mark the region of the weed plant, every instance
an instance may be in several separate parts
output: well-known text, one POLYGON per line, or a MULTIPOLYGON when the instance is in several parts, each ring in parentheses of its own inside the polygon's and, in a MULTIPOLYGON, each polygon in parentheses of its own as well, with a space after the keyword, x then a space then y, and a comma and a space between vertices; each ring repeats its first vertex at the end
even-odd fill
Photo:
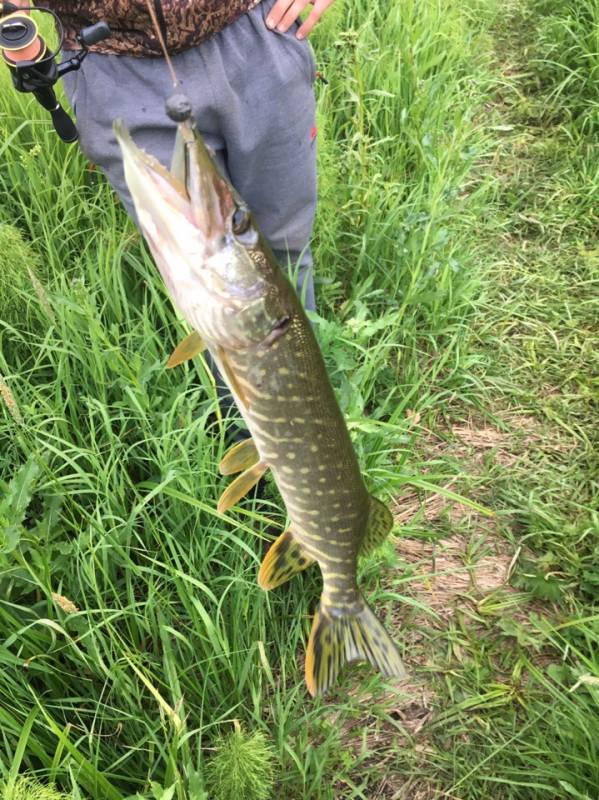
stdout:
POLYGON ((71 800, 71 795, 67 795, 30 777, 20 777, 12 785, 4 787, 0 786, 0 797, 4 800, 71 800))
POLYGON ((275 752, 263 733, 258 731, 250 735, 244 733, 239 727, 226 737, 216 741, 216 755, 208 762, 207 772, 208 780, 214 800, 227 800, 234 797, 240 800, 267 800, 272 797, 274 772, 273 764, 275 757, 275 752))

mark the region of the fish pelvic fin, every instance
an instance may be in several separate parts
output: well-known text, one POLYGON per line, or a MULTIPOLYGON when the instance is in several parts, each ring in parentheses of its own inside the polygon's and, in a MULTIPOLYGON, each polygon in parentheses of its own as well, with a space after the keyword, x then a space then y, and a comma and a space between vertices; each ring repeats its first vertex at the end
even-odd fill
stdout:
POLYGON ((405 678, 406 671, 395 645, 380 622, 366 603, 362 601, 362 608, 352 615, 345 615, 323 606, 322 602, 314 620, 306 653, 305 668, 305 679, 308 690, 312 696, 323 694, 332 686, 343 666, 356 661, 367 661, 387 677, 405 678))
POLYGON ((246 438, 232 446, 224 455, 219 465, 219 470, 222 475, 231 475, 249 469, 260 460, 259 454, 252 438, 246 438))
POLYGON ((370 496, 370 510, 365 534, 361 544, 360 555, 367 555, 382 545, 386 539, 393 527, 394 521, 391 513, 387 506, 375 497, 370 496))
POLYGON ((268 465, 261 462, 260 461, 237 477, 227 488, 222 494, 218 502, 217 509, 218 514, 228 511, 232 507, 241 499, 246 496, 259 481, 268 469, 268 465))
POLYGON ((286 529, 271 546, 262 562, 258 577, 258 582, 261 588, 265 590, 274 589, 305 569, 314 561, 294 538, 291 529, 286 529))

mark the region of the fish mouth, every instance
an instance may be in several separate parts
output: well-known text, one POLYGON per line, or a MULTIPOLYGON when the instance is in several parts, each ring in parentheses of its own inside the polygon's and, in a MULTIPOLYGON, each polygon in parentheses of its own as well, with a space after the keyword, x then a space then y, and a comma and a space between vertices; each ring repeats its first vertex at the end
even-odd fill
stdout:
POLYGON ((232 218, 237 205, 233 190, 218 170, 202 139, 188 122, 179 124, 173 155, 173 165, 170 171, 154 157, 137 146, 122 121, 116 120, 112 126, 122 153, 126 182, 132 197, 139 223, 157 261, 162 261, 166 251, 170 257, 179 255, 184 242, 188 257, 191 241, 193 254, 204 260, 218 252, 231 232, 232 218))

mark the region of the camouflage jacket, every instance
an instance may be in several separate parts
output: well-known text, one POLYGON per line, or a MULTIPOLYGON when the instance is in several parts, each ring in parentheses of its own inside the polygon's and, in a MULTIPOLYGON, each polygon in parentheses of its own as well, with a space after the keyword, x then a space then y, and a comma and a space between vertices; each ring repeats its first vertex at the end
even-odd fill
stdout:
MULTIPOLYGON (((65 30, 64 48, 68 50, 80 48, 75 36, 82 28, 104 19, 109 25, 114 35, 92 47, 95 52, 141 56, 155 56, 163 54, 153 27, 146 0, 40 0, 36 5, 50 8, 60 17, 65 30)), ((196 45, 218 32, 258 4, 261 0, 152 0, 155 11, 170 53, 177 53, 196 45)))

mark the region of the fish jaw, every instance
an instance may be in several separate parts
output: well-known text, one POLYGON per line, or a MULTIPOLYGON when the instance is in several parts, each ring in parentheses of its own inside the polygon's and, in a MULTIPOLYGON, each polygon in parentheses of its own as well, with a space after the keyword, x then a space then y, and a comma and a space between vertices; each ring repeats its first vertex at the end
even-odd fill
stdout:
POLYGON ((179 251, 184 246, 187 253, 193 241, 193 256, 205 259, 214 256, 223 246, 231 226, 231 217, 235 207, 234 195, 205 150, 200 152, 201 159, 192 152, 193 144, 198 142, 192 129, 177 137, 175 146, 179 151, 173 157, 184 163, 191 158, 201 162, 202 171, 192 170, 196 180, 182 181, 168 170, 154 157, 146 153, 137 146, 121 121, 115 121, 113 128, 122 153, 126 182, 132 197, 142 231, 150 243, 155 242, 157 248, 178 246, 179 251))

